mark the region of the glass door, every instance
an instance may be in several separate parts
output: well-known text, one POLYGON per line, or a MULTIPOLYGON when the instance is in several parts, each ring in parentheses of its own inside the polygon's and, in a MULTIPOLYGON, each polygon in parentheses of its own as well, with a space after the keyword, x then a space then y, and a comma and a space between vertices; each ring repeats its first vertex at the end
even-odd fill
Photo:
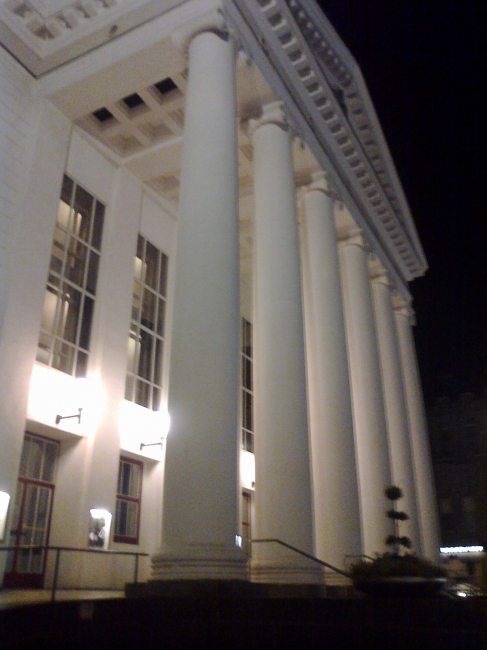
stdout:
POLYGON ((58 442, 32 435, 26 434, 23 449, 14 509, 13 526, 10 532, 10 546, 20 547, 9 553, 3 586, 9 588, 43 588, 43 583, 47 554, 42 548, 24 548, 28 546, 44 546, 48 544, 50 522, 54 492, 54 473, 58 452, 58 442))

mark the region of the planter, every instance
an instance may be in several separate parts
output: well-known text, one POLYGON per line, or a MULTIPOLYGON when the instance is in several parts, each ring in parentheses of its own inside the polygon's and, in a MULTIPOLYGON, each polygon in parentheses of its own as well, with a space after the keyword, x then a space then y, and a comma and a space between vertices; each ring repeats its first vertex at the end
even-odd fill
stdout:
POLYGON ((386 597, 422 597, 432 595, 446 586, 446 578, 439 577, 431 578, 401 576, 395 577, 381 577, 370 576, 366 577, 357 577, 353 579, 355 589, 371 596, 386 597))

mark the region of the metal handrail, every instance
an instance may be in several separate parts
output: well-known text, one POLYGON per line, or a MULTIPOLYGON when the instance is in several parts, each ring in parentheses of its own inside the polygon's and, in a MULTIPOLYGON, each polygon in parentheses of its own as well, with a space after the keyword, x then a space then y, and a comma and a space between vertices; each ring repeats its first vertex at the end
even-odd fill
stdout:
POLYGON ((51 602, 55 602, 55 596, 57 588, 57 583, 59 571, 61 551, 104 554, 111 555, 123 555, 134 556, 135 560, 134 567, 134 583, 138 583, 138 573, 139 557, 148 557, 150 554, 143 552, 134 552, 96 549, 92 548, 83 548, 56 546, 34 545, 17 545, 19 546, 0 547, 0 551, 36 550, 52 551, 56 551, 56 555, 52 587, 51 590, 51 602))
POLYGON ((349 578, 350 574, 322 560, 283 541, 278 539, 271 538, 269 539, 260 539, 250 540, 251 543, 276 543, 293 551, 319 564, 328 568, 337 573, 349 578))

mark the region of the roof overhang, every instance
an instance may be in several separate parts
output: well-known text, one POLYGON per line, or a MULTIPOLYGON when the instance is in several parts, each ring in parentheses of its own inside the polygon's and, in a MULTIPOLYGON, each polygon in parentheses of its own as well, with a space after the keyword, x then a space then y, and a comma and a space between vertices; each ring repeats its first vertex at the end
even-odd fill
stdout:
POLYGON ((307 143, 324 169, 328 171, 339 195, 348 206, 354 219, 398 288, 426 271, 427 263, 402 188, 359 67, 314 0, 223 0, 225 14, 230 24, 238 34, 243 46, 258 65, 269 83, 283 100, 296 126, 297 131, 307 143))

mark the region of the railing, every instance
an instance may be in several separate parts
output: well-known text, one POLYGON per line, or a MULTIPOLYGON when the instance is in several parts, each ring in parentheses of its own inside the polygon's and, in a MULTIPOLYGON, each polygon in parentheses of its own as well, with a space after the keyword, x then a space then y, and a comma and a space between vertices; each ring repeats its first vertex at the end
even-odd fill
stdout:
POLYGON ((59 571, 61 552, 95 553, 99 555, 117 555, 134 556, 135 560, 134 565, 134 583, 138 583, 139 557, 148 557, 150 554, 143 552, 133 552, 84 548, 54 546, 32 545, 18 545, 20 546, 0 547, 0 551, 9 551, 14 552, 22 550, 31 550, 56 551, 53 580, 51 591, 51 602, 55 601, 59 571))
POLYGON ((253 543, 276 543, 297 553, 304 557, 313 561, 320 565, 330 569, 335 572, 348 578, 351 577, 349 573, 338 568, 314 556, 291 545, 278 539, 259 539, 249 540, 253 543))

